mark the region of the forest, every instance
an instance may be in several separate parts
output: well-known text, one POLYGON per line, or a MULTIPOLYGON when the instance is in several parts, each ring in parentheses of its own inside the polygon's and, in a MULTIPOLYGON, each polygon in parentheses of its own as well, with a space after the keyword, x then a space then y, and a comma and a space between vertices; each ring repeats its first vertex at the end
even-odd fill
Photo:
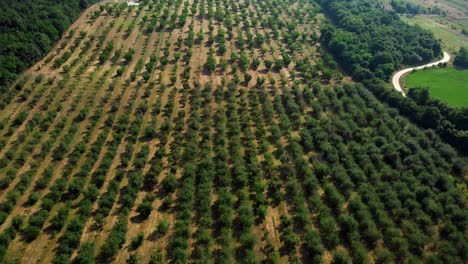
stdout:
POLYGON ((411 26, 403 22, 396 13, 385 11, 379 1, 365 0, 350 1, 342 0, 332 0, 330 1, 320 1, 326 13, 331 19, 334 25, 329 25, 323 28, 321 38, 328 51, 333 54, 338 63, 356 80, 360 81, 374 78, 378 78, 387 81, 395 71, 405 65, 415 65, 430 61, 442 54, 442 49, 440 44, 430 32, 415 26, 411 26))
POLYGON ((47 0, 24 0, 20 1, 0 1, 0 93, 4 93, 9 83, 15 79, 17 75, 45 56, 51 49, 54 44, 60 39, 62 35, 76 19, 82 10, 98 0, 69 0, 65 1, 47 0))
POLYGON ((339 65, 320 43, 320 31, 331 26, 315 0, 149 0, 135 7, 120 1, 100 3, 87 8, 47 55, 16 80, 0 98, 4 105, 0 112, 0 262, 11 263, 321 263, 467 263, 467 202, 466 192, 467 159, 433 130, 427 129, 398 111, 401 102, 382 80, 376 78, 358 83, 341 73, 339 65))

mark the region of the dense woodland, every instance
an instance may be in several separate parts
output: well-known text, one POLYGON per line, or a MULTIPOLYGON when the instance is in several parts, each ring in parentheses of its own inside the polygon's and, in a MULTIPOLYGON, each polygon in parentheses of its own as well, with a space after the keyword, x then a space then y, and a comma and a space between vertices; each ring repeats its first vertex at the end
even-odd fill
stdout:
POLYGON ((17 74, 23 71, 37 61, 43 58, 50 50, 54 44, 77 18, 81 11, 97 0, 68 0, 64 1, 50 0, 24 0, 20 1, 0 1, 0 93, 4 93, 8 83, 14 80, 17 74))
POLYGON ((441 55, 441 45, 430 32, 415 26, 411 26, 403 22, 396 13, 385 11, 380 5, 378 1, 366 0, 349 1, 345 0, 332 0, 330 1, 320 1, 325 11, 337 27, 330 25, 322 29, 322 34, 321 38, 328 49, 334 56, 343 68, 349 72, 355 80, 361 80, 379 78, 387 81, 395 71, 405 65, 414 65, 429 61, 441 55))
POLYGON ((392 90, 375 80, 357 84, 343 78, 334 59, 323 50, 319 42, 320 29, 327 23, 317 2, 312 0, 151 0, 135 8, 124 4, 104 3, 91 7, 64 36, 52 52, 0 96, 5 105, 0 112, 0 261, 30 263, 352 263, 467 263, 466 224, 468 220, 466 189, 467 161, 432 130, 424 130, 375 97, 374 93, 388 102, 392 90))

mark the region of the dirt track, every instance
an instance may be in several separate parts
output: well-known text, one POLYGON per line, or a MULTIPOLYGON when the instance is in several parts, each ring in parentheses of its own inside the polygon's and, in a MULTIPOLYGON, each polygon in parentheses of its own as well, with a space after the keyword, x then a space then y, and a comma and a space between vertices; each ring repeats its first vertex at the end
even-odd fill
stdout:
POLYGON ((399 92, 404 96, 406 96, 406 95, 400 84, 400 80, 403 75, 414 70, 419 70, 424 68, 429 67, 435 66, 441 63, 447 63, 451 59, 450 55, 446 52, 444 50, 444 56, 441 60, 427 64, 416 67, 407 68, 397 72, 393 77, 392 79, 392 83, 395 89, 399 92))

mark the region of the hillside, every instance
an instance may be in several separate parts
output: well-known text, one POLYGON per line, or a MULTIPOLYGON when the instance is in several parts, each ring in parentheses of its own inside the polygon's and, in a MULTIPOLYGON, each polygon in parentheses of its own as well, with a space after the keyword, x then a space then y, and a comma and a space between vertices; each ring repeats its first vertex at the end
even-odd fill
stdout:
POLYGON ((421 129, 399 114, 397 110, 382 103, 362 84, 353 82, 339 71, 340 67, 319 43, 320 33, 327 21, 319 4, 311 0, 157 0, 130 7, 123 1, 109 1, 92 6, 81 15, 47 56, 22 74, 1 98, 5 106, 0 112, 0 260, 9 263, 246 263, 363 263, 425 262, 466 263, 467 199, 466 192, 467 160, 439 138, 435 131, 421 129))

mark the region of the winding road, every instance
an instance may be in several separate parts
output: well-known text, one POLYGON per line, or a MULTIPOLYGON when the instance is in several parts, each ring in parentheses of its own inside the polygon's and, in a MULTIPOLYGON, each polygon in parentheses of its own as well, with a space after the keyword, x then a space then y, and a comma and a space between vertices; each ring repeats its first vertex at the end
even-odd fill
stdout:
POLYGON ((407 68, 397 72, 393 77, 392 79, 392 83, 395 89, 399 92, 404 96, 406 96, 406 95, 402 88, 400 84, 400 80, 403 75, 414 70, 418 70, 435 66, 441 63, 445 63, 449 62, 451 57, 448 53, 444 51, 443 53, 444 57, 441 60, 427 64, 416 67, 407 68))

